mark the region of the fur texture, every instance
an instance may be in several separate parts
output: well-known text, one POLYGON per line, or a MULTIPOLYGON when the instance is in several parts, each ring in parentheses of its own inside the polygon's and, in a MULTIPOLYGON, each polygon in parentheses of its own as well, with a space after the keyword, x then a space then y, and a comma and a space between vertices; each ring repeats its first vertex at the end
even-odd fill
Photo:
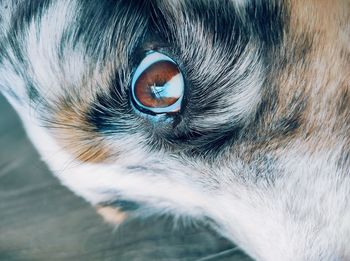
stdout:
POLYGON ((3 15, 0 24, 0 90, 18 111, 32 140, 51 169, 64 184, 96 206, 116 207, 121 202, 134 202, 140 214, 165 213, 179 217, 204 218, 256 260, 350 260, 350 132, 350 45, 350 3, 346 0, 287 0, 283 1, 239 0, 212 1, 202 0, 151 0, 147 1, 125 0, 37 0, 1 0, 0 10, 3 15), (155 120, 135 112, 130 101, 131 75, 148 50, 156 50, 168 55, 177 61, 186 80, 186 91, 183 109, 176 115, 161 115, 155 120))

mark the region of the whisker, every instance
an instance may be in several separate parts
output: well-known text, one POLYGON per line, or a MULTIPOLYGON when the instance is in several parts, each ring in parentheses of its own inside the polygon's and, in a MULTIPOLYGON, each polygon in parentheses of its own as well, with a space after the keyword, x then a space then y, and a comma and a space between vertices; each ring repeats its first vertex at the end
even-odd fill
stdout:
POLYGON ((214 254, 211 254, 209 255, 196 260, 197 261, 210 261, 216 258, 222 257, 227 255, 230 254, 234 253, 240 250, 240 248, 236 246, 237 247, 235 247, 228 249, 222 251, 214 254))

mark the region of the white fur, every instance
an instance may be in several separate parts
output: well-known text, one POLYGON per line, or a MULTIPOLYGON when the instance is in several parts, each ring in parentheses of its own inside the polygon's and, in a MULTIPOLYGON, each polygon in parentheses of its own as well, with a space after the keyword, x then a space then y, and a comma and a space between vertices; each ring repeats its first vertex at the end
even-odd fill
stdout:
MULTIPOLYGON (((93 204, 115 200, 119 198, 139 202, 150 208, 162 213, 199 218, 208 217, 214 221, 218 230, 236 243, 253 257, 259 260, 343 260, 350 257, 350 179, 348 170, 339 170, 336 163, 342 148, 341 141, 328 151, 319 151, 313 154, 303 149, 305 141, 295 142, 275 153, 276 183, 272 186, 239 180, 239 176, 248 180, 254 178, 256 171, 238 158, 227 158, 224 166, 216 166, 215 170, 202 161, 189 163, 161 152, 151 154, 143 146, 144 137, 140 134, 109 141, 117 148, 123 148, 122 153, 114 163, 92 164, 78 162, 60 146, 47 129, 41 127, 40 117, 32 106, 27 96, 25 82, 16 70, 23 67, 19 64, 12 64, 7 60, 3 60, 0 69, 0 90, 4 93, 21 116, 29 136, 51 169, 62 183, 93 204), (12 97, 11 93, 16 94, 17 98, 12 97), (137 169, 137 165, 145 168, 137 169)), ((40 23, 33 21, 29 24, 27 35, 22 47, 30 65, 27 72, 20 73, 32 76, 36 88, 45 99, 53 101, 65 91, 73 94, 79 90, 89 63, 78 45, 74 50, 68 48, 63 56, 68 58, 63 61, 58 57, 57 50, 63 32, 74 20, 76 8, 75 1, 58 1, 45 12, 40 23)), ((211 94, 227 92, 220 105, 209 115, 198 115, 192 124, 199 129, 207 129, 212 130, 226 123, 231 124, 247 118, 255 110, 260 98, 263 71, 259 51, 248 46, 231 73, 220 79, 218 86, 211 94), (235 86, 236 80, 249 69, 249 77, 242 79, 235 86)), ((207 86, 203 75, 210 73, 216 75, 218 70, 227 66, 231 58, 222 58, 207 41, 202 41, 200 46, 185 41, 191 34, 187 31, 185 36, 179 36, 184 60, 193 59, 196 63, 197 78, 193 79, 195 86, 207 86), (197 53, 197 57, 184 48, 190 44, 202 51, 206 50, 218 61, 214 68, 209 56, 197 53)), ((205 39, 205 29, 199 25, 195 28, 199 40, 205 39)), ((14 53, 8 49, 9 60, 16 61, 14 53)), ((240 8, 249 1, 235 1, 240 8)), ((270 170, 265 170, 260 176, 268 176, 270 170)))
MULTIPOLYGON (((323 152, 313 156, 302 154, 299 148, 290 148, 281 159, 279 164, 288 170, 285 178, 281 179, 273 190, 269 191, 259 188, 252 189, 243 185, 229 183, 223 180, 226 185, 219 191, 206 191, 189 180, 184 172, 189 170, 179 166, 172 169, 168 166, 177 166, 169 159, 160 155, 155 155, 156 161, 162 161, 169 168, 166 177, 145 171, 136 172, 125 168, 148 160, 152 165, 152 159, 147 159, 147 155, 128 155, 116 164, 84 164, 75 162, 50 136, 45 129, 39 127, 35 119, 26 117, 26 112, 20 111, 29 135, 41 154, 62 183, 93 204, 114 200, 119 195, 124 199, 140 202, 160 212, 199 218, 206 216, 215 220, 221 233, 235 242, 257 260, 339 260, 349 255, 349 246, 350 221, 349 202, 344 198, 350 191, 348 183, 341 184, 341 180, 332 180, 332 173, 335 173, 335 167, 330 161, 333 156, 323 152), (316 218, 320 218, 324 223, 314 224, 316 218), (319 178, 319 172, 325 172, 324 178, 319 178), (342 253, 343 256, 335 257, 334 253, 342 253), (300 220, 292 215, 301 215, 300 220), (342 238, 343 242, 338 242, 338 237, 342 238), (307 214, 303 220, 303 212, 307 214)), ((222 177, 229 179, 233 171, 222 168, 222 177)), ((249 172, 236 161, 237 170, 249 172)))
POLYGON ((77 46, 76 52, 69 49, 69 53, 62 54, 68 59, 63 60, 59 59, 57 51, 59 47, 62 35, 66 29, 74 22, 76 9, 75 1, 69 1, 63 0, 61 1, 56 1, 52 7, 48 9, 41 19, 40 25, 34 20, 30 25, 28 31, 28 36, 27 45, 25 48, 31 65, 30 69, 37 87, 42 94, 48 99, 53 100, 64 91, 62 84, 69 79, 70 87, 76 86, 80 86, 86 67, 84 61, 84 57, 77 46))

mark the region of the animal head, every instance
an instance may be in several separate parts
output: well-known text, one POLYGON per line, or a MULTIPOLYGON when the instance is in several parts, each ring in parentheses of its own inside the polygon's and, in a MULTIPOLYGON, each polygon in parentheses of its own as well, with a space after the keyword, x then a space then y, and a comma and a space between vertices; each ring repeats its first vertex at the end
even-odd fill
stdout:
POLYGON ((205 0, 104 1, 56 0, 4 1, 0 4, 2 13, 0 40, 0 89, 18 111, 32 139, 48 164, 63 183, 95 205, 100 204, 114 206, 119 201, 130 201, 139 204, 142 213, 157 212, 196 218, 209 218, 217 229, 258 260, 345 260, 350 257, 350 179, 349 166, 350 91, 349 87, 350 55, 350 5, 348 1, 304 0, 275 1, 243 0, 209 1, 205 0))

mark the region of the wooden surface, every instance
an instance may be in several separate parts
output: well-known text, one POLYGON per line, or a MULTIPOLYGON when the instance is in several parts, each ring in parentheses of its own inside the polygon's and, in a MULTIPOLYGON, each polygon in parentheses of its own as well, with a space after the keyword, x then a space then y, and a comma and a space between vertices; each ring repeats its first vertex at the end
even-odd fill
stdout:
POLYGON ((103 260, 134 261, 181 260, 208 261, 249 260, 233 245, 203 225, 175 229, 170 219, 152 218, 145 220, 132 219, 127 221, 117 229, 105 224, 92 207, 59 184, 40 160, 36 152, 26 137, 17 117, 4 99, 0 96, 0 261, 21 260, 25 261, 70 260, 103 260))

